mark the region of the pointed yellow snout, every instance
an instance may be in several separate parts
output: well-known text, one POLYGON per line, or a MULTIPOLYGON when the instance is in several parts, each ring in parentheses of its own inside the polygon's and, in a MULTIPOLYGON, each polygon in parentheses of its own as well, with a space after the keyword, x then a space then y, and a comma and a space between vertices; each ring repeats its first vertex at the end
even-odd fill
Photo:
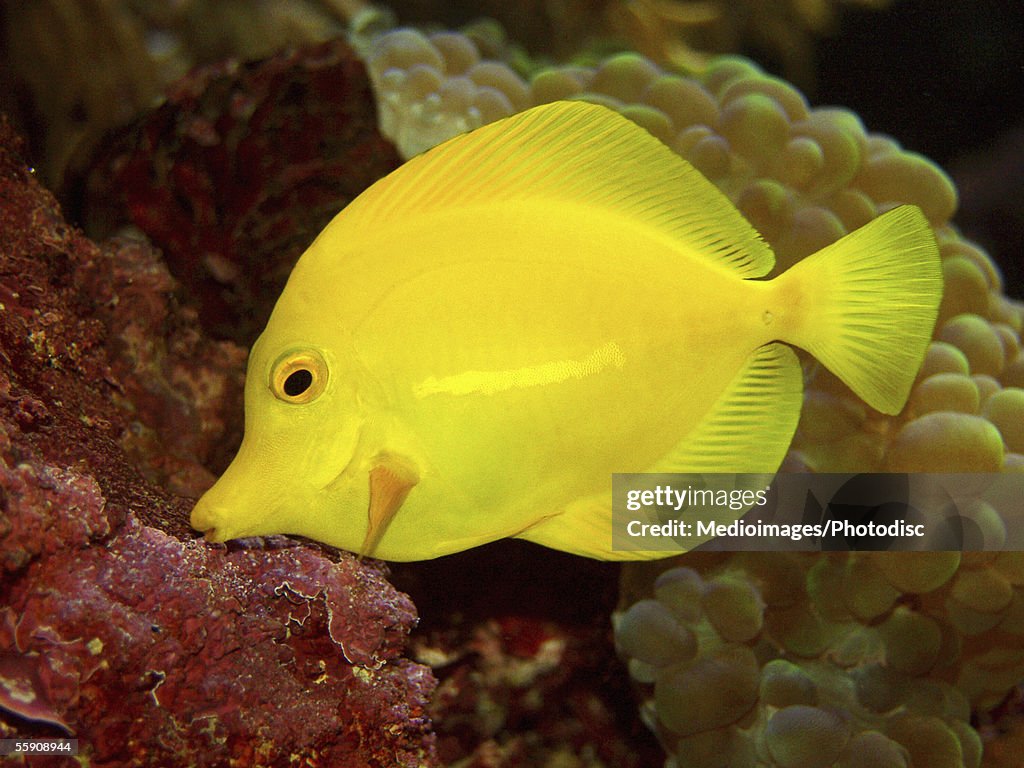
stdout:
POLYGON ((279 478, 267 473, 254 473, 248 470, 244 458, 240 453, 216 483, 201 496, 191 512, 190 523, 192 527, 204 533, 209 542, 222 542, 234 539, 280 532, 269 525, 280 505, 281 493, 274 490, 280 488, 279 478))

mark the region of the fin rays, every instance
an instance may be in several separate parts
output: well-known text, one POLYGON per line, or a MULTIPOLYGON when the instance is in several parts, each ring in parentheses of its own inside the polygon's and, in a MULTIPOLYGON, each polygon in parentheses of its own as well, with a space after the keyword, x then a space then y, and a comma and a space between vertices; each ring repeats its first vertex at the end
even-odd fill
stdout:
POLYGON ((919 209, 909 205, 895 208, 794 266, 777 279, 803 283, 805 293, 813 291, 815 310, 807 315, 792 341, 809 351, 870 405, 883 413, 894 414, 903 409, 916 373, 921 364, 934 327, 943 288, 938 250, 932 229, 919 209))
MULTIPOLYGON (((774 473, 782 461, 794 434, 802 405, 802 371, 795 353, 785 344, 773 343, 756 350, 700 424, 688 434, 660 461, 645 471, 671 473, 774 473)), ((547 546, 590 557, 613 560, 632 560, 671 556, 677 552, 611 550, 613 516, 610 494, 602 494, 569 504, 565 509, 517 535, 522 538, 547 546)))
POLYGON ((774 255, 760 236, 727 199, 710 181, 658 140, 629 120, 606 108, 583 102, 557 102, 540 106, 457 137, 409 161, 354 201, 328 227, 346 226, 355 238, 359 232, 376 232, 390 223, 429 216, 454 207, 502 204, 520 200, 550 200, 605 208, 647 227, 700 256, 747 277, 763 277, 774 266, 774 255))
POLYGON ((667 455, 647 472, 774 472, 782 461, 796 428, 802 403, 803 388, 801 367, 794 352, 784 344, 773 343, 759 349, 735 378, 702 422, 667 455))

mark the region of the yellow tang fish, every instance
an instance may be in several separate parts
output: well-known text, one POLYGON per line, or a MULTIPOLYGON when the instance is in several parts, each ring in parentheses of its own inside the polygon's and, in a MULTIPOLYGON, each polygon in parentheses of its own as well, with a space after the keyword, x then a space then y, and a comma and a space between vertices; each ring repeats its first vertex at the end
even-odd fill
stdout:
POLYGON ((579 102, 559 102, 535 108, 450 140, 405 164, 364 192, 328 225, 298 262, 248 362, 244 440, 232 464, 192 510, 191 523, 213 541, 278 533, 299 534, 338 547, 391 560, 429 559, 507 537, 517 537, 582 555, 611 560, 669 555, 611 550, 611 474, 615 472, 775 472, 791 443, 802 404, 802 371, 791 344, 809 351, 875 409, 892 414, 903 407, 932 333, 943 286, 933 231, 916 206, 897 207, 771 280, 760 280, 774 267, 774 253, 724 195, 696 170, 643 129, 606 108, 579 102))

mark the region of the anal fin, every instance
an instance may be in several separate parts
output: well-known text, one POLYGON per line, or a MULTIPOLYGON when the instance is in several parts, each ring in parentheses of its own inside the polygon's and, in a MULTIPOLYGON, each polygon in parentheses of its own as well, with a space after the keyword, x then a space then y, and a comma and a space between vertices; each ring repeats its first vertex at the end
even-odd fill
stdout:
POLYGON ((568 505, 561 511, 544 519, 516 535, 516 537, 569 553, 601 560, 646 560, 670 557, 679 554, 679 551, 648 551, 618 550, 612 548, 612 522, 613 514, 610 487, 608 493, 581 499, 568 505))
POLYGON ((645 471, 655 473, 774 473, 783 461, 796 429, 803 400, 802 370, 798 358, 791 348, 781 343, 771 343, 760 348, 750 357, 702 421, 660 460, 645 471))
MULTIPOLYGON (((748 360, 701 422, 685 436, 665 456, 645 471, 652 473, 742 473, 773 474, 782 463, 795 431, 801 410, 803 393, 801 365, 794 351, 782 343, 773 343, 758 349, 748 360)), ((676 539, 679 549, 660 551, 612 549, 613 510, 609 476, 609 492, 578 500, 520 533, 518 537, 567 552, 605 560, 642 560, 668 557, 686 551, 687 547, 676 539)), ((707 540, 694 537, 690 543, 692 548, 707 540)))

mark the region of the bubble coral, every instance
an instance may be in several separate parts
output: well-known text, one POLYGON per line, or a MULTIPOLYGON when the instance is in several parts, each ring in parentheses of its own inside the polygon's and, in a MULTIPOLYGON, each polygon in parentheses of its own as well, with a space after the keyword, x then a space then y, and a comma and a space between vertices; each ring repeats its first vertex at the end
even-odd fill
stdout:
POLYGON ((643 714, 671 755, 670 766, 758 766, 786 768, 825 768, 829 766, 979 766, 982 742, 969 723, 970 710, 994 706, 1024 674, 1023 624, 1019 621, 1024 554, 924 553, 781 554, 689 554, 686 565, 662 572, 640 599, 614 617, 617 650, 629 661, 631 676, 651 692, 643 714), (752 631, 731 632, 737 624, 752 631))
POLYGON ((645 55, 660 65, 691 71, 699 70, 715 55, 742 50, 763 51, 777 63, 786 77, 806 87, 813 85, 815 45, 823 38, 834 35, 847 8, 880 10, 891 4, 889 0, 525 0, 514 5, 500 0, 393 0, 386 4, 406 23, 458 25, 483 16, 501 23, 515 41, 534 54, 556 61, 587 60, 624 46, 645 55))
MULTIPOLYGON (((934 338, 906 409, 894 418, 875 413, 824 370, 813 370, 789 463, 811 471, 972 472, 1018 471, 1023 465, 1024 365, 1020 339, 1024 307, 1003 295, 1000 272, 986 253, 962 238, 950 222, 957 205, 957 190, 941 168, 886 136, 870 133, 853 111, 811 107, 798 89, 741 58, 719 57, 693 78, 669 73, 638 54, 618 54, 593 67, 554 67, 538 71, 527 83, 503 62, 486 62, 472 41, 460 35, 401 29, 360 41, 380 105, 381 127, 407 157, 459 132, 536 104, 567 98, 591 100, 617 109, 661 139, 718 185, 773 246, 782 270, 901 202, 919 205, 934 227, 942 257, 946 288, 934 338)), ((633 676, 651 694, 641 711, 670 754, 668 766, 891 767, 980 765, 981 741, 969 722, 970 711, 993 707, 1024 675, 1024 561, 1019 553, 905 553, 688 555, 652 583, 649 567, 629 566, 622 611, 615 619, 617 645, 633 676)), ((997 543, 1004 534, 998 510, 979 504, 963 511, 997 543)))
POLYGON ((606 12, 611 30, 625 37, 636 50, 664 64, 689 70, 700 69, 713 54, 751 47, 773 52, 789 78, 806 85, 813 81, 812 60, 814 39, 834 32, 841 5, 854 5, 878 10, 889 4, 887 0, 778 0, 772 2, 738 2, 731 0, 620 0, 609 3, 606 12))
POLYGON ((1003 296, 999 270, 981 249, 961 238, 950 222, 957 205, 956 189, 946 174, 926 158, 901 148, 893 138, 869 133, 854 112, 839 108, 811 108, 799 90, 743 59, 723 56, 693 78, 668 73, 638 54, 616 54, 595 67, 558 67, 541 70, 527 83, 503 62, 484 61, 472 39, 450 32, 423 33, 405 27, 359 41, 378 97, 381 128, 407 158, 449 137, 533 105, 563 98, 585 99, 613 107, 652 132, 713 180, 767 239, 776 252, 780 271, 901 202, 919 205, 935 228, 940 244, 946 287, 935 338, 907 409, 893 420, 870 411, 825 370, 816 371, 809 385, 804 413, 792 456, 814 471, 915 471, 927 465, 933 471, 993 471, 1020 464, 1018 425, 1024 420, 1024 366, 1019 344, 1024 308, 1003 296), (951 452, 946 437, 955 434, 964 438, 961 447, 951 452), (988 400, 1005 389, 1010 391, 989 408, 988 400))

